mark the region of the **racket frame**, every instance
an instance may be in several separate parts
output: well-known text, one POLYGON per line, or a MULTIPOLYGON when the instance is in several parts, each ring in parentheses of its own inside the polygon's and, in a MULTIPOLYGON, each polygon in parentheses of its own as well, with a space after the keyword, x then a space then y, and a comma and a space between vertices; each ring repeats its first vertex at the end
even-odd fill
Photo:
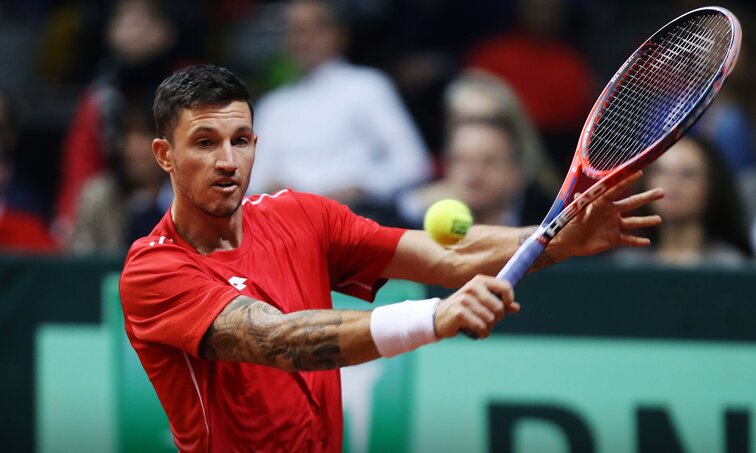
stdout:
POLYGON ((581 211, 603 194, 626 178, 649 165, 678 140, 696 121, 710 105, 735 66, 739 52, 742 35, 740 24, 736 17, 728 10, 720 7, 703 7, 691 11, 671 21, 646 40, 621 66, 606 86, 594 104, 583 127, 573 160, 568 173, 558 195, 548 213, 539 227, 522 245, 499 273, 496 278, 507 280, 514 287, 555 236, 581 211), (696 102, 696 106, 665 134, 639 154, 616 168, 600 171, 591 168, 587 161, 587 148, 593 126, 598 120, 614 89, 627 75, 631 67, 643 54, 644 49, 648 46, 653 46, 654 41, 661 35, 684 19, 717 11, 730 22, 733 31, 727 56, 720 68, 714 75, 696 102), (582 177, 596 182, 568 204, 569 200, 575 192, 582 177))

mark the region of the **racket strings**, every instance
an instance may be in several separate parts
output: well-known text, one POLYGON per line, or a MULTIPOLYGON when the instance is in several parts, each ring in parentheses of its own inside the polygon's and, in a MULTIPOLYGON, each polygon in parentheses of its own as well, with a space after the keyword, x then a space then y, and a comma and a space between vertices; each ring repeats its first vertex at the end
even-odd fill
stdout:
MULTIPOLYGON (((646 112, 643 108, 649 103, 670 92, 688 94, 687 98, 694 101, 696 97, 689 95, 698 92, 691 89, 697 89, 706 68, 701 63, 706 60, 699 60, 697 66, 686 65, 684 59, 673 60, 671 54, 663 50, 670 49, 677 56, 682 51, 702 50, 707 52, 711 50, 713 33, 710 27, 712 20, 711 15, 703 25, 708 34, 694 33, 684 36, 678 29, 671 33, 672 39, 665 39, 667 46, 656 46, 641 59, 635 72, 630 72, 628 80, 633 81, 633 77, 641 88, 634 97, 635 104, 614 106, 627 111, 623 122, 609 121, 613 129, 611 140, 605 140, 603 152, 609 142, 620 149, 624 149, 634 142, 647 145, 652 143, 660 136, 659 132, 664 133, 673 127, 687 112, 690 107, 680 103, 666 103, 664 110, 646 112), (673 61, 673 73, 680 74, 682 70, 694 75, 688 82, 685 90, 681 89, 682 78, 677 77, 666 78, 667 83, 655 85, 647 82, 653 75, 651 71, 642 71, 650 66, 655 70, 662 68, 671 61, 673 61), (616 137, 623 137, 624 141, 619 141, 616 137), (647 127, 661 124, 662 127, 647 127)), ((642 147, 625 153, 605 153, 603 161, 596 158, 597 152, 593 153, 594 166, 612 168, 646 148, 642 147)), ((598 147, 595 151, 602 151, 598 147)), ((612 120, 611 116, 606 118, 612 120)))
POLYGON ((693 108, 719 70, 728 52, 732 35, 731 25, 725 17, 717 14, 694 16, 672 28, 665 34, 648 45, 632 64, 605 102, 586 142, 587 159, 590 166, 599 171, 612 169, 633 158, 675 127, 693 108))
MULTIPOLYGON (((664 111, 647 112, 642 108, 669 92, 670 90, 680 92, 682 78, 678 77, 667 78, 667 84, 662 83, 657 85, 649 83, 654 73, 648 70, 649 66, 658 71, 671 61, 673 62, 673 73, 679 74, 683 68, 690 72, 690 65, 685 65, 685 59, 674 59, 664 50, 669 49, 678 56, 680 50, 687 51, 694 49, 709 51, 711 46, 713 33, 711 28, 712 16, 709 16, 703 24, 704 30, 709 32, 708 36, 695 31, 686 35, 675 29, 671 34, 673 38, 664 40, 667 46, 655 46, 638 60, 627 76, 628 80, 641 88, 632 96, 633 102, 626 102, 620 94, 627 91, 628 83, 620 84, 619 93, 615 93, 617 104, 612 108, 626 111, 622 123, 608 115, 604 118, 611 124, 612 136, 604 140, 604 148, 596 148, 592 154, 593 165, 605 168, 612 168, 645 149, 627 150, 627 146, 633 142, 651 144, 656 140, 659 131, 663 133, 673 127, 687 111, 680 103, 670 106, 668 101, 665 106, 666 118, 659 117, 664 111), (606 144, 612 144, 621 149, 625 149, 625 153, 606 153, 606 144), (663 127, 651 128, 647 126, 662 123, 663 127), (599 159, 597 151, 604 151, 603 159, 599 159), (620 136, 625 140, 616 140, 620 136)), ((688 90, 697 87, 696 80, 700 80, 704 66, 700 64, 692 69, 697 75, 688 82, 688 90)))
POLYGON ((679 29, 670 33, 673 39, 661 39, 663 45, 658 45, 645 55, 636 71, 628 73, 628 79, 640 87, 635 94, 631 93, 627 96, 631 101, 617 97, 619 104, 614 108, 624 108, 626 112, 621 123, 609 117, 613 133, 612 140, 605 140, 604 149, 594 151, 604 151, 603 160, 596 159, 594 154, 595 165, 604 168, 613 168, 639 153, 678 123, 692 106, 688 103, 668 102, 662 108, 647 113, 643 108, 669 93, 682 93, 687 100, 692 102, 696 100, 700 82, 705 81, 706 66, 700 63, 707 61, 702 59, 693 62, 692 68, 690 62, 680 58, 674 59, 681 51, 690 52, 694 50, 710 52, 712 47, 714 30, 710 28, 713 18, 709 15, 708 22, 702 22, 706 35, 699 33, 680 33, 679 29), (646 70, 649 66, 656 70, 662 70, 664 64, 670 65, 672 74, 681 75, 684 70, 690 78, 670 77, 657 84, 651 83, 656 74, 652 71, 646 70), (629 152, 606 152, 608 142, 618 148, 629 152), (633 151, 628 149, 633 143, 641 146, 633 151), (661 124, 661 127, 648 127, 661 124))

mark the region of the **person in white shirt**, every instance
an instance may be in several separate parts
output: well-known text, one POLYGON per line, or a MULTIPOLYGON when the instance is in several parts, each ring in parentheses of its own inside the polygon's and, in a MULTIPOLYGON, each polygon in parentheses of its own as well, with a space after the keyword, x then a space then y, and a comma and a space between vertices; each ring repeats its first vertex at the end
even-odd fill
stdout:
POLYGON ((271 192, 284 186, 325 195, 354 207, 363 203, 389 203, 399 190, 425 181, 431 174, 429 155, 422 140, 391 81, 378 70, 352 65, 341 56, 346 44, 346 31, 338 11, 327 2, 318 0, 294 0, 286 9, 287 39, 290 52, 303 71, 303 76, 295 83, 275 90, 259 101, 255 117, 256 131, 260 136, 249 193, 271 192))

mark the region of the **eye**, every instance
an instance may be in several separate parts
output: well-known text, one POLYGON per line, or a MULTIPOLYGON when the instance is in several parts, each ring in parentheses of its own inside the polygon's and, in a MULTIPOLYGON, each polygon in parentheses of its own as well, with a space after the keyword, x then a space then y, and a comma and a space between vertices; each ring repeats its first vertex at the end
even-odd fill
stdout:
POLYGON ((233 145, 236 146, 241 146, 243 147, 248 145, 250 141, 247 137, 237 137, 237 138, 233 140, 233 145))
POLYGON ((203 149, 210 148, 212 145, 212 141, 206 138, 202 138, 200 139, 199 139, 195 142, 196 146, 203 149))

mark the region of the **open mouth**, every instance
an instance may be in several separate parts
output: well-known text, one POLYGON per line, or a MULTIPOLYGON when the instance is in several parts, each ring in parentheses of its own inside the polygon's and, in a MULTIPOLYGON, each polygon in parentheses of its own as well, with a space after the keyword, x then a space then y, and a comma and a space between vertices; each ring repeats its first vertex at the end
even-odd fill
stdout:
POLYGON ((224 192, 230 192, 235 190, 238 186, 238 181, 231 179, 222 179, 224 180, 219 180, 214 183, 213 186, 224 192))

